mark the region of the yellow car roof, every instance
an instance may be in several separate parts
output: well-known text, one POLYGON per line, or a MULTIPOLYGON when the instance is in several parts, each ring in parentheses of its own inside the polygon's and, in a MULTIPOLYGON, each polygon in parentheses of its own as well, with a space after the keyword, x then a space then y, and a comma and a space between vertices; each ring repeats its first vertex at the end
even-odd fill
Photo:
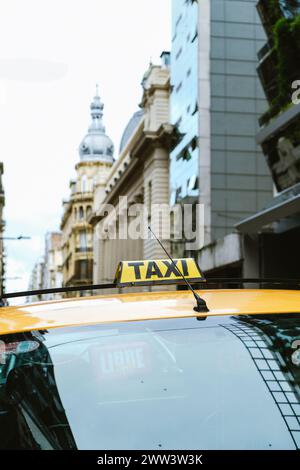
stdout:
POLYGON ((144 292, 125 294, 95 296, 61 300, 57 301, 43 302, 14 307, 4 307, 0 309, 0 335, 16 332, 72 326, 156 319, 163 319, 185 317, 214 316, 223 315, 300 313, 300 291, 284 290, 231 289, 227 290, 202 290, 198 292, 206 302, 209 309, 207 314, 194 312, 195 300, 191 292, 187 291, 159 292, 144 292))

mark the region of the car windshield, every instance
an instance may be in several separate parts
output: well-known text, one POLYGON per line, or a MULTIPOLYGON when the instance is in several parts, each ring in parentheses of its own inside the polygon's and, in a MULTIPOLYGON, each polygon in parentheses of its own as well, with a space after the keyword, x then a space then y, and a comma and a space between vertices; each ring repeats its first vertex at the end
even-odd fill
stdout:
POLYGON ((29 449, 283 449, 300 448, 300 315, 266 315, 231 317, 212 317, 202 321, 192 318, 122 323, 53 329, 0 336, 0 448, 29 449))

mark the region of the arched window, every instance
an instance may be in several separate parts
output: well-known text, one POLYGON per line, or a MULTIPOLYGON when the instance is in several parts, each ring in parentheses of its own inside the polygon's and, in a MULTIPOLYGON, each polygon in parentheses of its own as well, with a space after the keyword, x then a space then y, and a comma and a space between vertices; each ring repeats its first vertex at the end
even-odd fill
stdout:
POLYGON ((92 211, 92 207, 90 206, 87 207, 86 215, 87 213, 87 218, 88 218, 92 211))
POLYGON ((86 231, 81 231, 79 234, 79 238, 80 250, 82 251, 86 251, 87 245, 87 236, 86 231))
POLYGON ((79 211, 79 219, 82 220, 84 219, 84 211, 82 206, 80 206, 79 211))
POLYGON ((76 222, 77 219, 77 209, 75 206, 74 213, 74 218, 76 222))
POLYGON ((98 179, 96 175, 93 177, 92 184, 92 189, 95 189, 97 185, 98 179))

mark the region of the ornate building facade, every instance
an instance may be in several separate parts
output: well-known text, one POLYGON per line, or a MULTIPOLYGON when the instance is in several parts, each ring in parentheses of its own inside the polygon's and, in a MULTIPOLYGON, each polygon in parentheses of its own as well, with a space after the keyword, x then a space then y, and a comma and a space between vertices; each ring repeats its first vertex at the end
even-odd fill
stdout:
MULTIPOLYGON (((45 243, 44 273, 43 274, 43 289, 52 288, 57 288, 62 286, 62 252, 61 248, 62 236, 61 232, 51 232, 46 234, 45 243)), ((62 298, 60 294, 49 294, 44 297, 46 301, 47 300, 62 298)))
MULTIPOLYGON (((140 236, 136 238, 129 237, 124 224, 126 220, 127 230, 130 223, 135 223, 140 215, 129 211, 134 204, 139 204, 148 209, 148 217, 144 226, 146 230, 149 223, 157 233, 164 234, 164 222, 151 213, 151 207, 157 204, 169 204, 169 155, 174 137, 174 129, 169 123, 170 74, 169 69, 169 53, 162 53, 162 65, 150 65, 142 80, 143 94, 140 106, 141 110, 134 114, 126 127, 122 138, 119 157, 110 170, 105 185, 98 185, 95 191, 93 210, 89 220, 94 229, 94 261, 93 280, 95 284, 113 280, 118 263, 122 260, 129 260, 162 258, 166 256, 156 240, 140 236), (103 208, 108 204, 114 207, 117 218, 110 212, 104 213, 103 208), (115 226, 115 236, 111 236, 114 230, 115 226)), ((169 247, 169 240, 165 240, 165 245, 169 247)))
MULTIPOLYGON (((61 232, 48 232, 45 237, 45 251, 43 256, 36 263, 32 271, 28 289, 31 290, 58 288, 62 286, 62 255, 61 244, 62 236, 61 232)), ((42 300, 47 300, 60 299, 62 294, 56 293, 54 294, 50 294, 40 295, 42 294, 27 296, 27 302, 34 302, 42 300)))
POLYGON ((63 214, 61 223, 62 239, 62 252, 63 260, 62 264, 63 286, 69 286, 84 285, 91 284, 93 280, 93 227, 88 221, 93 209, 94 199, 94 194, 98 187, 103 187, 114 160, 113 156, 114 148, 112 141, 105 133, 105 128, 102 121, 103 113, 103 105, 97 91, 90 107, 92 121, 87 133, 80 145, 79 150, 80 161, 76 165, 76 178, 70 182, 70 198, 63 202, 63 214))
MULTIPOLYGON (((28 289, 29 291, 36 290, 40 290, 44 288, 44 280, 45 262, 44 257, 40 257, 38 261, 37 260, 32 270, 29 282, 28 289)), ((31 303, 33 302, 37 302, 45 299, 44 298, 41 294, 37 294, 35 295, 31 295, 27 296, 26 301, 31 303)))

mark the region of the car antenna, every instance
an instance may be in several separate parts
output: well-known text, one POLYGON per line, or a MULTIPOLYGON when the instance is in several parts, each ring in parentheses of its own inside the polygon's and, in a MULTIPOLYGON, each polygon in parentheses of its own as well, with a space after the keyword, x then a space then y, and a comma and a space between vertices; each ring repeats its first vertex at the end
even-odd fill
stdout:
MULTIPOLYGON (((209 310, 205 301, 205 300, 200 297, 189 282, 184 275, 178 268, 176 264, 173 259, 159 239, 157 237, 149 225, 148 227, 149 231, 151 232, 159 244, 170 260, 171 261, 174 268, 177 272, 183 279, 189 289, 193 294, 195 298, 197 305, 194 307, 194 311, 199 312, 209 312, 209 310)), ((205 318, 200 318, 203 319, 205 318)))

